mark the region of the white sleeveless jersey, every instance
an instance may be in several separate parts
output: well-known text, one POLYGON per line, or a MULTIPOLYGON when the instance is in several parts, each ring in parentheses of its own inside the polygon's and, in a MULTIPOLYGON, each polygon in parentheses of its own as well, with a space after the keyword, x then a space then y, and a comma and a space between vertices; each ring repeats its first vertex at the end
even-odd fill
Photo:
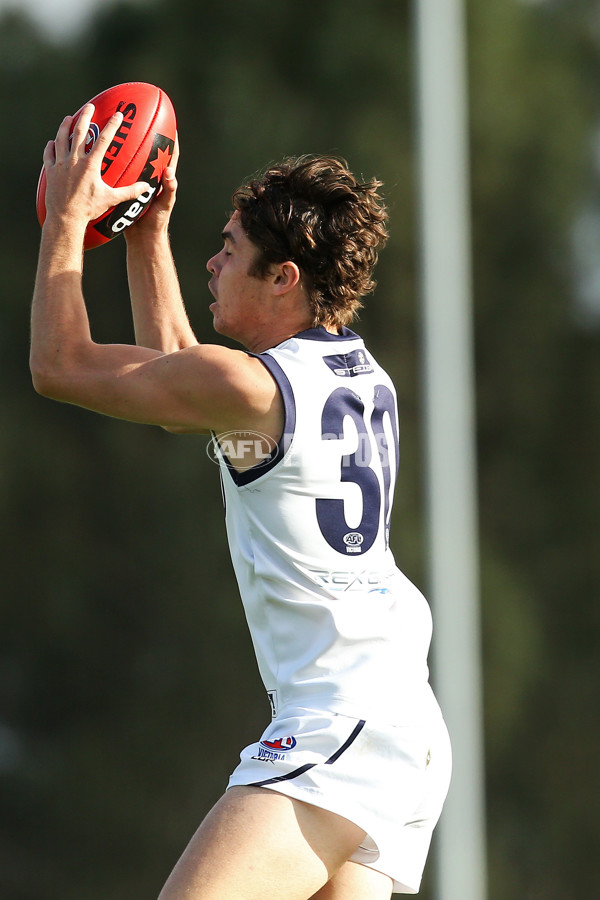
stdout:
POLYGON ((285 404, 285 428, 278 446, 262 463, 238 472, 219 449, 230 550, 261 675, 275 715, 285 710, 318 709, 401 724, 414 719, 428 690, 427 656, 431 637, 431 615, 424 597, 397 568, 389 545, 389 525, 398 461, 398 427, 395 391, 390 378, 367 351, 361 338, 348 329, 335 336, 321 327, 305 331, 258 356, 276 380, 285 404))

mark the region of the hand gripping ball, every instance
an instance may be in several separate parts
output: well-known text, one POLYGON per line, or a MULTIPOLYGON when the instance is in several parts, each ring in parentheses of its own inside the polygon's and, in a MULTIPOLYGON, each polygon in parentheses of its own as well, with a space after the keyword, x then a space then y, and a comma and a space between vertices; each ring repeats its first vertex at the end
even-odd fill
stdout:
MULTIPOLYGON (((86 140, 86 153, 92 149, 101 131, 113 113, 122 112, 123 120, 104 156, 101 171, 103 180, 112 187, 130 185, 143 180, 150 185, 149 190, 134 200, 130 200, 111 208, 99 218, 89 223, 85 234, 84 249, 90 249, 110 241, 143 215, 159 192, 162 176, 172 157, 176 138, 176 115, 170 99, 162 89, 149 83, 131 82, 112 87, 100 93, 91 100, 95 109, 86 140)), ((38 182, 36 204, 39 223, 43 225, 46 215, 45 199, 46 183, 45 172, 43 167, 38 182)), ((81 112, 83 106, 75 115, 71 132, 81 112)))

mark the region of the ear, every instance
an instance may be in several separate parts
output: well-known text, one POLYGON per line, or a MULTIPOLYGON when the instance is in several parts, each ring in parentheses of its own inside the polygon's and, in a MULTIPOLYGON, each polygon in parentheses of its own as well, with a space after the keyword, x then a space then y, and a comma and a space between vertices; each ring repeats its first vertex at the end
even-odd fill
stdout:
POLYGON ((276 266, 272 274, 273 284, 274 290, 276 294, 281 295, 285 294, 297 286, 301 281, 300 271, 295 262, 287 261, 276 266))

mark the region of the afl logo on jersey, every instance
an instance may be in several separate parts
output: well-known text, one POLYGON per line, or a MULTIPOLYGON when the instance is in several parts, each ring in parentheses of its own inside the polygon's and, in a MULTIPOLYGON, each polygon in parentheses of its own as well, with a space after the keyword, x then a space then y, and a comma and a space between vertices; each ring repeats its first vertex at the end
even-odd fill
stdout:
POLYGON ((361 546, 364 539, 362 534, 358 532, 349 532, 343 536, 343 541, 346 546, 346 551, 349 553, 360 553, 362 549, 361 546))
POLYGON ((263 433, 252 431, 230 431, 213 435, 206 448, 207 454, 212 461, 218 464, 221 458, 227 459, 232 466, 239 471, 264 466, 279 458, 282 449, 271 437, 263 433))

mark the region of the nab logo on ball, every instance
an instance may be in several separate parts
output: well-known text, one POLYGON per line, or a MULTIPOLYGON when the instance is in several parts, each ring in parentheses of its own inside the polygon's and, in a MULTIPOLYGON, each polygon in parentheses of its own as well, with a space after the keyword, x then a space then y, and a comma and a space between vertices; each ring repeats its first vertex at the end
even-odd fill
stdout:
POLYGON ((174 151, 174 141, 161 134, 156 134, 147 160, 137 180, 142 181, 147 181, 150 185, 149 189, 133 201, 127 201, 118 205, 93 226, 99 233, 109 239, 117 235, 134 222, 145 210, 158 191, 164 170, 168 165, 174 151))

